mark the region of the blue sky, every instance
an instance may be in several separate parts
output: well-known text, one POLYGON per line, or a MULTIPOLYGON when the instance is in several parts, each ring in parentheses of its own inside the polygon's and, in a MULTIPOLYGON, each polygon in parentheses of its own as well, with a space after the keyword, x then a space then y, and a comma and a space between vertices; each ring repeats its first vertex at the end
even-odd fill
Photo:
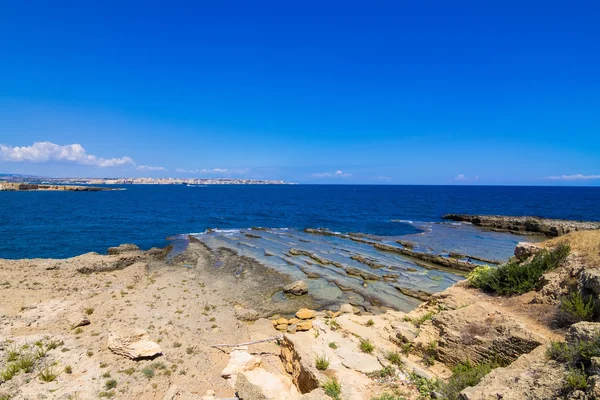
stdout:
POLYGON ((195 2, 31 1, 0 4, 0 172, 40 174, 55 176, 150 176, 267 178, 316 183, 459 184, 555 184, 600 185, 600 3, 591 1, 559 2, 510 1, 266 2, 195 2))

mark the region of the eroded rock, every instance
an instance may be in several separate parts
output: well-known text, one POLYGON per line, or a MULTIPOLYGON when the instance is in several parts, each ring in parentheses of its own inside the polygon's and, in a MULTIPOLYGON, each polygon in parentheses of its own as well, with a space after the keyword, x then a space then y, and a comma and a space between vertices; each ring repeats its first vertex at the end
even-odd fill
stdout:
POLYGON ((151 341, 147 332, 142 329, 124 329, 110 332, 108 339, 108 348, 114 353, 132 359, 150 358, 161 354, 162 351, 159 345, 155 342, 151 341))
POLYGON ((284 293, 289 293, 298 296, 308 293, 308 287, 306 283, 302 280, 299 280, 285 286, 283 290, 284 293))

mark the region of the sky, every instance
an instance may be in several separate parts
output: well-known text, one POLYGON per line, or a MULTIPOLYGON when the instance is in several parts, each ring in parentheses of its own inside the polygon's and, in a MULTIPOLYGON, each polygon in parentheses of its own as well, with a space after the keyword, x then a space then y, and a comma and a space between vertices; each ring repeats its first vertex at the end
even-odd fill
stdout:
POLYGON ((0 2, 0 172, 63 177, 231 177, 284 180, 297 183, 600 185, 600 3, 596 1, 318 1, 289 2, 275 1, 56 1, 0 2))

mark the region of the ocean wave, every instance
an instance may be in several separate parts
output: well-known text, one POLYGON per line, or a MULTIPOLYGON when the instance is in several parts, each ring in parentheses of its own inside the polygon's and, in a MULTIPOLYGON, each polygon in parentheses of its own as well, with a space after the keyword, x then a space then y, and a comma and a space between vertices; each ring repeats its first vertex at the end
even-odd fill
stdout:
POLYGON ((394 219, 389 222, 400 223, 414 224, 414 221, 410 220, 394 219))

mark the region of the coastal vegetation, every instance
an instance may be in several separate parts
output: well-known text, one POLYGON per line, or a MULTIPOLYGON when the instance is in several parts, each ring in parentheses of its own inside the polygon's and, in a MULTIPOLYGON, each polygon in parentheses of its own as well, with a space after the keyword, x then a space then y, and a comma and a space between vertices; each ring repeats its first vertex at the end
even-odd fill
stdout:
POLYGON ((554 248, 549 250, 542 250, 534 256, 532 260, 528 262, 522 262, 515 260, 496 268, 487 266, 481 266, 474 269, 468 276, 468 282, 471 287, 478 288, 488 292, 495 293, 502 295, 517 295, 525 293, 534 289, 544 273, 557 267, 565 261, 570 251, 570 245, 566 243, 561 243, 554 248))

